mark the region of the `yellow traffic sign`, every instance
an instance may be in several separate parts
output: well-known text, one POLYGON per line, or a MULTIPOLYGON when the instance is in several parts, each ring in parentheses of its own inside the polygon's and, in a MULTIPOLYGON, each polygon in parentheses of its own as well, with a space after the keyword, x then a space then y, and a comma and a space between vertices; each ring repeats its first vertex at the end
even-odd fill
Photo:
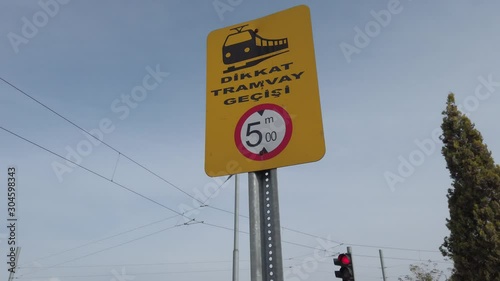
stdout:
POLYGON ((238 173, 258 171, 316 161, 322 158, 325 152, 325 147, 311 23, 309 8, 304 4, 259 19, 212 31, 207 39, 206 135, 205 158, 205 171, 210 176, 220 176, 238 173))

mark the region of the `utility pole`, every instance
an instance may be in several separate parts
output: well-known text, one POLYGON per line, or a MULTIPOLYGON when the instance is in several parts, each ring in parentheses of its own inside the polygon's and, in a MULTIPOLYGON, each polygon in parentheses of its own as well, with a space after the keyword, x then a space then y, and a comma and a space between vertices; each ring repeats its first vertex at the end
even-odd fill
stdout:
POLYGON ((239 189, 238 176, 236 173, 235 178, 235 199, 234 222, 234 239, 233 262, 233 276, 232 280, 234 281, 238 281, 239 277, 239 251, 238 247, 239 243, 239 189))
MULTIPOLYGON (((16 247, 15 258, 15 267, 12 269, 15 271, 19 262, 19 257, 21 248, 20 247, 16 247)), ((14 279, 15 272, 11 271, 8 278, 8 281, 13 281, 14 279)))
POLYGON ((382 250, 380 248, 379 251, 380 260, 381 264, 382 272, 383 281, 386 281, 385 269, 384 265, 383 258, 382 250))

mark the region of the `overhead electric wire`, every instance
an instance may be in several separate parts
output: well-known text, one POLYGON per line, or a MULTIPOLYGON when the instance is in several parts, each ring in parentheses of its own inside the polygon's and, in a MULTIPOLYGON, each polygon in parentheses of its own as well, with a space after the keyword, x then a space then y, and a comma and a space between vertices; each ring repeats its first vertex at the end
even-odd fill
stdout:
POLYGON ((153 203, 171 211, 181 216, 185 216, 184 214, 177 211, 157 201, 146 196, 112 180, 92 170, 81 165, 62 156, 40 145, 21 136, 7 129, 0 125, 0 129, 1 129, 17 137, 54 155, 58 157, 76 165, 93 174, 114 184, 122 188, 153 203))
MULTIPOLYGON (((135 194, 167 209, 175 213, 179 216, 182 216, 190 219, 190 221, 198 223, 202 223, 206 225, 214 227, 233 231, 233 229, 228 227, 213 224, 195 220, 185 216, 184 213, 180 213, 158 202, 127 187, 114 181, 112 181, 104 176, 77 163, 67 159, 64 157, 40 145, 17 134, 1 126, 0 125, 0 129, 1 129, 29 143, 65 160, 67 160, 74 164, 99 177, 106 180, 127 190, 135 194)), ((282 241, 285 243, 303 247, 315 249, 315 248, 310 246, 298 243, 286 241, 282 241)), ((56 266, 79 259, 89 256, 90 255, 86 255, 75 259, 54 265, 56 266)), ((243 231, 239 231, 242 233, 248 234, 250 233, 243 231)), ((111 247, 104 250, 110 249, 115 247, 111 247)), ((118 245, 118 246, 126 244, 126 243, 118 245)), ((144 237, 150 236, 149 234, 144 237)), ((95 253, 102 252, 100 251, 95 253)))
MULTIPOLYGON (((433 250, 412 249, 410 248, 393 247, 383 246, 372 245, 360 244, 350 243, 333 240, 329 239, 327 240, 338 244, 357 246, 360 247, 374 248, 378 248, 396 250, 406 251, 423 252, 427 252, 440 253, 439 251, 433 250)), ((327 238, 323 237, 316 235, 297 230, 290 228, 282 226, 281 227, 281 228, 287 230, 308 236, 320 239, 325 239, 327 238)), ((216 210, 230 214, 234 215, 234 212, 216 207, 209 205, 206 207, 216 210)), ((240 215, 240 217, 246 218, 248 219, 249 217, 244 215, 240 215)))
MULTIPOLYGON (((447 263, 451 264, 453 262, 447 261, 438 261, 430 259, 416 259, 397 257, 388 257, 385 256, 382 258, 387 259, 397 260, 412 261, 418 261, 422 262, 425 261, 429 261, 437 263, 447 263)), ((380 256, 363 255, 355 254, 354 256, 358 257, 362 257, 375 258, 380 259, 380 256)))
MULTIPOLYGON (((96 251, 68 260, 49 266, 45 267, 20 275, 20 277, 33 274, 34 273, 47 270, 53 268, 58 268, 62 265, 82 259, 96 254, 128 244, 159 233, 172 229, 176 227, 187 225, 192 225, 188 222, 180 225, 176 225, 163 229, 144 235, 138 237, 124 242, 119 244, 115 245, 96 251)), ((234 231, 234 229, 227 227, 204 222, 196 222, 202 224, 204 224, 213 227, 227 230, 234 231)), ((283 240, 282 243, 284 243, 302 247, 314 249, 318 248, 298 243, 283 240)), ((239 230, 240 233, 249 234, 248 232, 239 230)), ((329 249, 323 249, 326 251, 329 249)))
MULTIPOLYGON (((0 76, 0 78, 2 81, 30 99, 37 103, 59 117, 63 119, 69 123, 82 131, 93 138, 102 143, 109 148, 118 153, 124 157, 150 173, 176 189, 191 198, 195 200, 201 204, 201 206, 205 206, 205 204, 213 195, 213 194, 203 201, 200 200, 166 179, 162 177, 150 169, 139 163, 122 152, 96 137, 80 126, 66 117, 51 108, 8 81, 0 76)), ((355 246, 364 247, 378 248, 398 250, 414 251, 427 252, 435 252, 439 253, 439 251, 431 250, 426 250, 412 249, 392 247, 387 247, 367 245, 347 243, 343 243, 355 246)), ((295 232, 310 236, 319 238, 324 239, 324 238, 311 234, 309 234, 288 228, 282 227, 283 228, 295 232)), ((210 208, 229 213, 234 214, 234 213, 218 208, 212 206, 208 206, 210 208)), ((223 186, 232 176, 231 174, 219 187, 223 186)), ((332 240, 332 242, 343 244, 341 242, 337 242, 332 240)), ((249 218, 246 216, 240 216, 242 217, 249 218)), ((79 166, 85 169, 85 168, 77 164, 79 166)))
MULTIPOLYGON (((0 125, 0 129, 21 139, 41 149, 54 155, 70 162, 99 177, 108 181, 126 190, 147 200, 166 209, 171 211, 175 213, 179 216, 187 217, 191 222, 199 222, 194 219, 192 219, 177 211, 155 200, 150 198, 127 187, 114 181, 112 181, 104 176, 75 162, 68 159, 42 146, 7 129, 0 125)), ((75 259, 61 263, 55 265, 55 266, 79 259, 89 256, 90 255, 86 255, 75 259)), ((94 254, 119 246, 123 245, 128 243, 124 243, 118 245, 114 247, 104 249, 104 250, 93 253, 94 254)), ((154 233, 143 236, 143 237, 147 237, 158 232, 154 232, 154 233)))
MULTIPOLYGON (((102 143, 106 146, 137 165, 150 173, 184 194, 200 203, 200 204, 204 205, 204 202, 183 190, 179 187, 171 182, 162 177, 148 168, 107 143, 92 134, 77 124, 66 117, 59 113, 27 93, 18 87, 1 77, 0 78, 2 81, 16 90, 20 93, 37 103, 54 114, 66 121, 86 134, 91 137, 102 143)), ((229 176, 219 187, 225 184, 231 176, 229 176)))
MULTIPOLYGON (((166 218, 137 227, 128 230, 112 235, 106 237, 91 241, 82 245, 71 248, 55 253, 42 257, 36 259, 29 262, 25 262, 24 264, 34 263, 35 262, 56 256, 75 250, 82 248, 89 245, 104 241, 113 238, 117 237, 121 235, 126 234, 145 227, 172 219, 177 217, 180 215, 175 215, 166 218)), ((29 267, 21 266, 24 268, 28 268, 29 267)), ((197 209, 201 208, 202 207, 198 207, 197 209)))
MULTIPOLYGON (((147 266, 173 265, 197 264, 201 264, 224 263, 229 263, 234 262, 231 260, 228 260, 224 261, 204 261, 182 262, 173 262, 153 263, 131 264, 105 264, 97 265, 99 264, 87 265, 69 265, 57 266, 57 268, 81 268, 104 267, 123 267, 128 266, 132 267, 147 266)), ((17 268, 39 268, 33 266, 27 267, 21 266, 17 268)), ((242 261, 250 261, 248 260, 239 260, 242 261)))
MULTIPOLYGON (((312 249, 318 249, 318 247, 315 247, 299 243, 284 240, 280 241, 285 244, 288 244, 302 247, 312 249)), ((234 229, 229 227, 215 225, 204 221, 200 223, 202 224, 214 227, 231 231, 234 231, 234 229)), ((332 248, 338 247, 340 245, 335 245, 337 246, 333 246, 327 249, 323 249, 321 250, 327 251, 332 248)), ((249 232, 240 230, 237 232, 247 234, 249 235, 249 232)))
MULTIPOLYGON (((304 235, 309 236, 315 238, 324 239, 326 238, 315 235, 311 234, 296 230, 286 227, 281 226, 283 227, 280 228, 285 229, 294 232, 304 235)), ((346 244, 346 243, 333 240, 329 239, 329 241, 339 244, 339 245, 346 244)))
POLYGON ((20 274, 19 278, 20 277, 33 274, 34 273, 47 270, 56 267, 75 261, 94 255, 102 252, 122 246, 139 240, 159 233, 178 227, 183 225, 175 225, 170 227, 159 230, 152 233, 135 238, 122 243, 93 252, 90 253, 85 255, 58 263, 57 264, 46 267, 39 268, 39 269, 34 271, 23 274, 20 274))
MULTIPOLYGON (((69 260, 47 267, 37 271, 30 272, 30 273, 23 274, 19 277, 32 274, 36 272, 42 271, 46 269, 55 268, 61 268, 61 265, 78 260, 82 259, 89 256, 93 255, 121 246, 128 244, 133 242, 153 235, 170 229, 184 225, 191 225, 188 223, 180 225, 175 225, 171 227, 164 229, 145 235, 136 238, 101 250, 97 251, 69 260)), ((319 248, 297 243, 283 240, 282 243, 294 245, 317 250, 319 248)), ((203 224, 210 226, 231 231, 235 231, 232 228, 213 224, 204 222, 197 222, 203 224)), ((399 260, 414 261, 425 261, 420 259, 415 259, 396 257, 383 257, 389 259, 399 260)), ((379 258, 378 256, 362 255, 355 255, 359 257, 379 258)), ((332 249, 341 245, 341 244, 322 250, 328 251, 332 249)), ((437 263, 449 263, 451 262, 438 261, 430 260, 437 263)), ((248 232, 244 231, 239 231, 240 233, 249 234, 248 232)), ((290 258, 286 260, 292 260, 295 258, 290 258)))
MULTIPOLYGON (((83 132, 102 143, 106 146, 150 173, 189 197, 201 204, 200 207, 206 206, 205 204, 213 195, 209 196, 206 200, 202 201, 183 190, 179 187, 128 156, 90 133, 74 122, 65 117, 25 92, 0 76, 2 81, 24 95, 59 117, 63 119, 83 132)), ((2 127, 0 129, 1 129, 38 147, 69 162, 70 162, 102 178, 114 183, 118 186, 143 198, 153 203, 163 207, 177 214, 177 216, 185 216, 184 213, 180 213, 168 207, 123 185, 113 181, 113 178, 110 179, 97 173, 62 156, 31 141, 13 132, 2 127)), ((438 252, 438 251, 391 247, 387 247, 338 242, 332 241, 340 245, 345 244, 362 247, 379 248, 397 250, 423 252, 438 252)), ((310 234, 285 227, 282 228, 305 235, 318 238, 325 239, 325 238, 316 235, 310 234)), ((207 206, 213 209, 232 214, 235 213, 211 206, 207 206)), ((219 188, 225 184, 232 176, 231 174, 219 187, 219 188)), ((303 246, 305 245, 296 243, 283 241, 287 243, 303 246)), ((221 228, 230 229, 222 226, 210 225, 221 228)), ((247 218, 247 216, 241 216, 247 218)))
MULTIPOLYGON (((295 256, 286 258, 283 258, 283 260, 291 261, 295 261, 296 260, 299 258, 310 256, 312 254, 310 251, 309 253, 295 256)), ((332 256, 335 255, 334 253, 332 256)), ((336 247, 331 247, 334 248, 336 247)))
MULTIPOLYGON (((197 221, 186 216, 182 213, 176 211, 171 208, 133 190, 123 185, 111 180, 100 174, 66 158, 42 146, 19 135, 1 126, 0 125, 0 129, 1 129, 43 150, 72 163, 101 178, 106 180, 118 186, 143 198, 149 201, 165 208, 175 213, 179 216, 182 216, 188 218, 192 221, 205 224, 210 226, 224 229, 233 231, 232 228, 216 225, 204 222, 197 221)), ((70 260, 48 267, 43 269, 53 268, 51 267, 67 263, 87 257, 90 255, 96 254, 101 252, 107 250, 133 242, 133 240, 108 248, 83 256, 70 260)), ((314 247, 298 243, 283 240, 282 242, 285 243, 308 248, 317 249, 314 247)), ((314 236, 319 238, 324 239, 324 238, 310 234, 306 234, 310 236, 314 236)), ((147 237, 157 233, 157 232, 150 234, 143 237, 147 237)), ((398 249, 410 250, 415 251, 415 249, 408 249, 400 248, 398 249)), ((248 232, 240 231, 242 233, 248 234, 248 232)), ((231 213, 230 211, 226 211, 224 212, 231 213)), ((142 236, 136 240, 143 238, 142 236)), ((392 258, 387 257, 388 260, 392 258)), ((219 209, 218 207, 213 209, 219 209)), ((370 246, 373 247, 378 247, 376 246, 370 246)), ((27 275, 25 274, 20 276, 27 275)))
MULTIPOLYGON (((439 251, 433 250, 409 249, 411 248, 388 247, 386 246, 367 245, 357 244, 344 242, 340 242, 331 240, 328 241, 330 241, 341 244, 349 245, 354 246, 372 248, 378 248, 396 250, 406 251, 425 252, 431 252, 440 253, 439 251)), ((285 227, 281 227, 284 229, 301 234, 321 239, 326 239, 323 237, 318 236, 316 235, 310 234, 300 231, 285 227)))
MULTIPOLYGON (((220 208, 210 205, 205 206, 208 208, 209 208, 223 212, 234 215, 234 212, 220 208)), ((249 216, 243 215, 241 214, 238 216, 244 218, 249 219, 249 216)))
MULTIPOLYGON (((154 200, 131 189, 123 185, 109 179, 104 176, 77 163, 67 159, 60 155, 40 145, 17 134, 1 126, 0 125, 0 129, 1 129, 35 146, 63 159, 67 160, 76 165, 95 175, 127 190, 147 200, 163 207, 175 213, 179 216, 182 216, 190 219, 191 222, 200 223, 213 227, 234 231, 232 230, 234 229, 227 227, 213 224, 195 220, 190 218, 186 216, 182 213, 176 211, 154 200)), ((51 268, 57 266, 81 259, 89 256, 95 254, 130 243, 131 242, 147 237, 165 230, 161 230, 138 238, 130 241, 107 248, 70 260, 51 266, 44 268, 45 269, 51 268)), ((286 241, 281 242, 293 245, 309 248, 316 249, 315 247, 310 246, 298 243, 286 241)), ((246 234, 250 234, 245 231, 238 231, 246 234)), ((180 226, 181 225, 177 225, 173 227, 180 226)), ((27 275, 25 274, 20 276, 27 275)), ((188 223, 184 224, 187 225, 188 223)))
MULTIPOLYGON (((126 273, 126 276, 147 275, 164 275, 169 274, 190 273, 198 273, 219 272, 227 272, 232 270, 230 269, 226 270, 222 269, 220 270, 198 270, 182 271, 162 272, 140 273, 126 273)), ((96 274, 94 275, 58 275, 58 278, 75 278, 96 277, 113 277, 113 274, 96 274)), ((50 278, 54 276, 32 276, 34 277, 29 277, 32 278, 50 278)), ((13 279, 20 279, 18 280, 26 279, 28 278, 24 278, 20 277, 16 277, 13 279)), ((242 270, 250 270, 248 269, 239 269, 242 270)))
MULTIPOLYGON (((202 202, 202 206, 206 206, 206 203, 217 193, 215 192, 214 192, 211 194, 202 202)), ((219 186, 218 187, 217 189, 221 188, 227 181, 233 177, 233 175, 229 175, 223 183, 219 186)))

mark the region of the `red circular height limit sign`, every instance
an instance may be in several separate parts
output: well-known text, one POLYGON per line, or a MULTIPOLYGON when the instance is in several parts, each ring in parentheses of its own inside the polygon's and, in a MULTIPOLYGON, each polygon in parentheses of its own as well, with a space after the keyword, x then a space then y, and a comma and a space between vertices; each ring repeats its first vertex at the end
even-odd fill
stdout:
POLYGON ((278 155, 283 151, 291 139, 292 131, 292 123, 289 115, 286 110, 279 106, 274 104, 262 104, 254 107, 245 112, 238 122, 235 129, 234 135, 235 143, 239 151, 246 157, 253 160, 261 161, 270 159, 278 155))

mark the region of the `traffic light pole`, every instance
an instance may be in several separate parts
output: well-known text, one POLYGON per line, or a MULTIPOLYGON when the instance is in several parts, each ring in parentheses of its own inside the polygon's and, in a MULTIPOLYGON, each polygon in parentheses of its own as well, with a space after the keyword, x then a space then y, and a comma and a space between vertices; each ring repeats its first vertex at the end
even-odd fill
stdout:
POLYGON ((249 198, 250 220, 250 246, 251 268, 251 281, 284 281, 281 242, 279 211, 277 177, 277 169, 267 170, 249 173, 249 198))
POLYGON ((382 272, 383 281, 386 281, 385 269, 384 264, 382 251, 383 250, 379 249, 380 260, 381 264, 382 272))
MULTIPOLYGON (((351 254, 350 255, 351 260, 351 264, 355 264, 353 262, 352 253, 352 249, 349 245, 347 248, 347 253, 351 254)), ((354 265, 352 268, 352 277, 353 279, 355 278, 354 265)))

